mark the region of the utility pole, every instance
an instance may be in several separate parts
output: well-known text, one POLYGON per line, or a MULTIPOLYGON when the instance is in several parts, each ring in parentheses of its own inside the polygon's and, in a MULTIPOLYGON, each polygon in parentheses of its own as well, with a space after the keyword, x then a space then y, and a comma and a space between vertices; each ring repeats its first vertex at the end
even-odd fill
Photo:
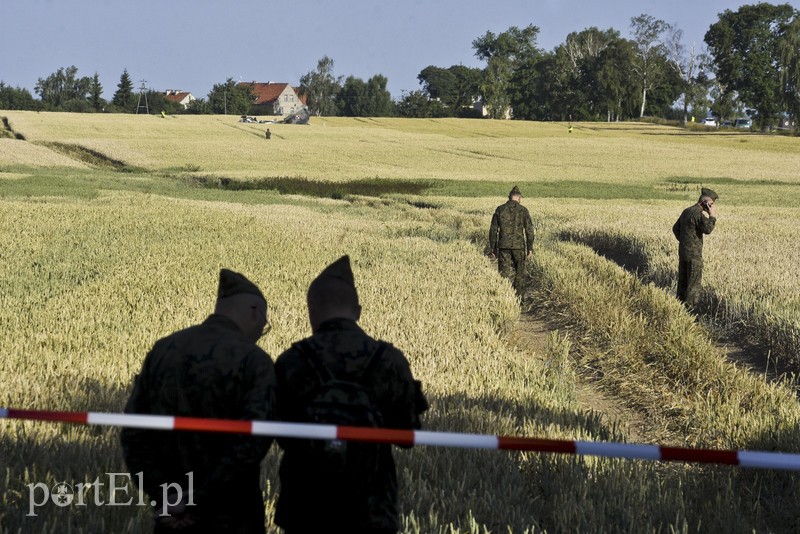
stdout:
POLYGON ((138 102, 137 107, 136 114, 139 114, 140 109, 144 109, 144 114, 149 114, 149 108, 147 100, 146 87, 146 80, 142 79, 144 80, 140 80, 141 86, 140 84, 140 89, 138 102), (142 101, 144 98, 144 105, 142 105, 142 101))

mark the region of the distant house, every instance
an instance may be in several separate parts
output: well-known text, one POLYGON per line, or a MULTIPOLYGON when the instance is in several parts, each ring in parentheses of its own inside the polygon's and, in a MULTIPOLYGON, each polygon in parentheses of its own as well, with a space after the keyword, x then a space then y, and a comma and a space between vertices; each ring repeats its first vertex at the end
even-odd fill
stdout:
MULTIPOLYGON (((472 109, 481 117, 486 118, 490 116, 489 110, 487 106, 485 101, 481 98, 473 101, 472 109)), ((513 110, 509 107, 504 114, 503 119, 508 120, 512 118, 513 114, 513 110)))
POLYGON ((239 82, 239 85, 250 87, 255 97, 252 113, 257 115, 262 114, 289 115, 305 107, 306 103, 305 98, 301 97, 298 90, 287 83, 277 83, 269 82, 265 83, 253 82, 239 82))
POLYGON ((179 90, 169 89, 164 92, 164 96, 167 101, 179 104, 183 106, 185 110, 190 103, 197 99, 189 92, 181 91, 179 90))

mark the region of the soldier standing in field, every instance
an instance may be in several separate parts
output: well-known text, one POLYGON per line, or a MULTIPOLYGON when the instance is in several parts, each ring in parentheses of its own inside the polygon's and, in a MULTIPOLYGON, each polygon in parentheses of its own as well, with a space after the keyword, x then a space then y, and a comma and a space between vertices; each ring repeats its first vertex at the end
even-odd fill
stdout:
POLYGON ((704 234, 709 234, 714 230, 716 221, 716 203, 718 196, 712 189, 702 188, 700 197, 697 203, 685 209, 673 226, 672 231, 679 243, 679 260, 677 294, 677 298, 686 304, 690 310, 694 310, 698 302, 700 292, 703 266, 703 259, 702 255, 704 234))
POLYGON ((522 195, 518 187, 514 186, 509 195, 509 200, 497 208, 492 218, 489 235, 489 245, 492 253, 498 260, 498 268, 501 276, 510 279, 518 296, 523 297, 525 289, 526 261, 532 252, 534 240, 534 231, 531 217, 527 208, 521 205, 522 195))
MULTIPOLYGON (((348 256, 344 256, 325 269, 310 285, 307 295, 308 313, 313 335, 294 344, 276 360, 280 419, 287 421, 405 429, 421 428, 420 415, 428 408, 419 383, 413 379, 409 364, 402 352, 390 344, 370 337, 358 325, 361 309, 348 256)), ((400 529, 397 478, 390 444, 290 439, 278 439, 284 452, 280 467, 280 492, 276 507, 276 523, 288 534, 318 532, 390 533, 400 529)))
MULTIPOLYGON (((125 413, 249 420, 272 419, 274 415, 275 379, 273 361, 255 343, 268 328, 267 303, 259 288, 239 273, 223 269, 220 273, 218 295, 214 313, 202 323, 172 334, 156 342, 146 357, 125 409, 125 413)), ((123 428, 121 436, 124 457, 134 481, 139 482, 136 473, 142 472, 142 487, 156 503, 153 507, 155 532, 228 533, 263 533, 265 529, 265 513, 260 481, 260 463, 271 444, 271 439, 244 435, 197 432, 163 431, 123 428), (182 499, 164 494, 168 484, 179 484, 182 499)))

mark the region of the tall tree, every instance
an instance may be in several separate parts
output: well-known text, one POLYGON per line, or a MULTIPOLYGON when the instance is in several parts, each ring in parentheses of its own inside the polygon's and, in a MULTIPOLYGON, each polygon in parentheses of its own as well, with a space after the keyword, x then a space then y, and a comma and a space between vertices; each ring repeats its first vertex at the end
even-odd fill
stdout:
POLYGON ((601 72, 603 72, 604 60, 609 57, 604 52, 622 38, 616 30, 610 29, 602 31, 595 27, 591 27, 582 31, 569 34, 564 44, 555 49, 559 74, 564 97, 560 99, 569 115, 578 120, 596 120, 608 114, 607 100, 604 87, 601 82, 601 72))
POLYGON ((120 77, 120 80, 117 86, 117 90, 112 98, 112 102, 114 105, 127 111, 131 111, 131 107, 133 106, 133 83, 127 69, 124 69, 120 77))
MULTIPOLYGON (((795 13, 792 21, 781 28, 778 41, 778 47, 781 76, 781 81, 787 108, 790 112, 796 124, 800 121, 800 14, 795 13)), ((796 125, 796 129, 800 129, 800 125, 796 125)))
POLYGON ((638 81, 632 68, 636 55, 635 44, 631 41, 620 38, 611 42, 599 55, 597 77, 599 90, 605 110, 607 121, 619 120, 621 118, 638 116, 641 111, 634 103, 639 90, 638 81))
POLYGON ((311 71, 301 77, 299 89, 301 95, 305 96, 309 110, 313 114, 325 116, 335 115, 337 110, 336 103, 336 96, 342 85, 341 77, 337 79, 333 74, 334 60, 325 55, 318 61, 316 70, 311 71))
POLYGON ((783 108, 785 100, 781 85, 780 53, 778 48, 780 28, 786 27, 796 11, 788 4, 778 5, 760 3, 740 7, 737 11, 725 10, 717 22, 711 25, 705 36, 705 40, 714 59, 717 79, 730 90, 736 91, 744 104, 755 110, 755 118, 762 130, 774 123, 774 119, 783 108))
POLYGON ((48 108, 56 110, 67 109, 80 110, 81 104, 85 105, 91 81, 88 77, 78 77, 78 68, 74 66, 59 68, 57 72, 51 74, 45 78, 39 78, 35 87, 35 91, 40 97, 42 101, 48 108))
POLYGON ((255 98, 250 85, 245 85, 237 84, 232 78, 228 78, 224 83, 214 85, 208 95, 208 100, 212 113, 219 114, 223 114, 242 115, 249 114, 254 102, 255 98))
POLYGON ((96 111, 100 111, 105 104, 105 100, 102 97, 103 88, 99 80, 99 76, 96 71, 92 79, 89 88, 89 105, 96 111))
POLYGON ((666 38, 664 44, 669 64, 681 80, 682 92, 683 120, 684 125, 688 120, 688 109, 691 103, 699 100, 708 90, 708 78, 705 73, 709 60, 708 56, 698 50, 694 42, 688 47, 682 41, 683 31, 674 25, 668 25, 665 32, 666 38))
POLYGON ((367 81, 367 95, 369 108, 367 116, 378 117, 385 117, 395 115, 395 108, 390 93, 387 89, 388 79, 384 76, 380 74, 376 74, 367 81))
POLYGON ((480 97, 482 74, 480 69, 468 67, 461 65, 454 65, 448 68, 429 66, 422 70, 417 78, 429 97, 442 103, 452 116, 465 116, 471 113, 473 103, 480 97))
POLYGON ((341 115, 349 117, 360 117, 369 115, 368 110, 369 106, 367 92, 367 84, 361 79, 354 76, 348 76, 341 89, 338 93, 336 97, 337 106, 341 115))
POLYGON ((522 29, 512 26, 506 31, 496 35, 488 30, 485 35, 473 41, 472 45, 476 55, 479 59, 487 61, 483 83, 481 88, 491 118, 504 118, 508 113, 510 105, 511 82, 516 69, 526 63, 530 64, 537 57, 541 56, 541 52, 535 44, 540 29, 532 24, 522 29))
POLYGON ((664 47, 661 41, 662 33, 669 27, 664 21, 645 14, 631 18, 631 29, 636 49, 636 54, 633 69, 639 80, 641 95, 641 104, 639 116, 643 117, 646 109, 648 93, 662 81, 666 65, 664 47))

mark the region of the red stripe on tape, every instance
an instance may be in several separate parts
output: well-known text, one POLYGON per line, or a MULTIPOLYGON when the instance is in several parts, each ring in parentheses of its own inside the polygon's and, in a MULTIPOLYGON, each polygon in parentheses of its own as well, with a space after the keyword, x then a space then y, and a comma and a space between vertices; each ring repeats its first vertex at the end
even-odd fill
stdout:
POLYGON ((338 426, 336 435, 337 439, 346 440, 353 440, 396 444, 410 446, 414 444, 414 430, 386 429, 369 428, 346 426, 338 426))
POLYGON ((669 447, 660 446, 661 460, 676 461, 684 461, 706 463, 711 463, 735 465, 739 464, 738 456, 736 451, 722 450, 692 449, 669 447))
POLYGON ((188 417, 181 417, 175 416, 174 428, 177 430, 185 430, 215 432, 239 433, 248 434, 252 434, 252 421, 246 421, 219 419, 211 419, 188 417))
POLYGON ((57 421, 83 424, 87 424, 88 420, 88 412, 73 412, 51 411, 28 410, 8 409, 8 418, 49 421, 57 421))
POLYGON ((518 450, 565 453, 572 454, 576 453, 576 446, 574 441, 558 440, 552 440, 499 436, 498 439, 499 444, 498 449, 518 450))

